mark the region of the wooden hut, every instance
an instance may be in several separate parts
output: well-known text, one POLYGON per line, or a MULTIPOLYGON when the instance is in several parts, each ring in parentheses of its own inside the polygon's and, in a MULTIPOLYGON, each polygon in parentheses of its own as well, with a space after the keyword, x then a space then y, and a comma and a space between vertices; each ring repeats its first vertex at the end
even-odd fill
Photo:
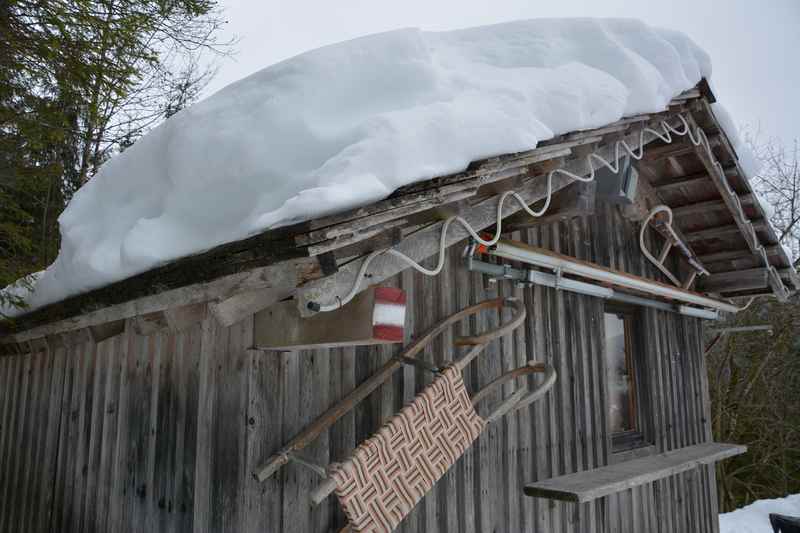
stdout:
MULTIPOLYGON (((598 129, 559 136, 530 150, 474 162, 465 171, 403 187, 386 199, 353 210, 273 230, 196 255, 31 312, 1 327, 0 345, 0 531, 165 531, 320 532, 338 530, 346 521, 335 498, 310 505, 318 474, 293 460, 262 482, 254 475, 264 463, 324 411, 370 377, 431 325, 461 308, 495 297, 516 297, 528 312, 523 325, 486 346, 486 353, 463 372, 467 389, 475 390, 531 359, 553 365, 559 378, 544 398, 491 424, 400 525, 399 531, 505 532, 594 531, 718 531, 714 462, 743 451, 741 446, 712 443, 703 332, 704 321, 745 302, 728 298, 769 294, 784 300, 800 283, 709 104, 715 99, 703 83, 678 97, 661 113, 629 117, 598 129), (347 293, 356 281, 360 292, 375 286, 403 289, 406 301, 401 343, 374 338, 369 312, 350 307, 328 313, 338 326, 322 328, 315 308, 347 293), (494 234, 500 197, 513 189, 525 204, 540 207, 551 176, 553 199, 544 217, 530 217, 510 198, 502 211, 502 239, 495 247, 477 249, 462 224, 452 223, 444 239, 446 261, 438 276, 425 276, 391 253, 376 256, 361 277, 358 272, 367 254, 390 247, 429 267, 436 265, 443 221, 458 213, 473 229, 494 234), (583 184, 554 168, 587 177, 589 153, 614 162, 620 140, 636 147, 641 136, 645 147, 641 161, 628 157, 621 171, 583 184), (654 134, 665 122, 680 131, 682 122, 706 135, 710 149, 675 134, 669 144, 654 134), (660 204, 671 208, 672 224, 661 214, 647 219, 660 204), (656 262, 643 255, 642 241, 656 262)), ((302 451, 303 460, 325 464, 345 458, 432 379, 423 367, 405 365, 302 451)), ((418 359, 439 367, 456 357, 453 336, 478 333, 501 323, 508 311, 494 309, 457 324, 423 349, 418 359)), ((512 394, 518 386, 509 382, 487 399, 487 410, 512 394)))

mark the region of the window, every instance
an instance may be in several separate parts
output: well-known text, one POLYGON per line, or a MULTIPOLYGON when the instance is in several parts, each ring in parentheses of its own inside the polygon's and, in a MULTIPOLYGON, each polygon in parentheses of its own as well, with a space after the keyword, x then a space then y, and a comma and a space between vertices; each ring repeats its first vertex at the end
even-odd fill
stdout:
POLYGON ((638 360, 639 359, 638 340, 636 332, 637 317, 636 308, 620 307, 607 304, 604 315, 606 372, 607 372, 607 417, 609 430, 612 436, 612 452, 619 452, 641 447, 647 445, 647 418, 644 413, 647 404, 641 390, 645 384, 638 360))

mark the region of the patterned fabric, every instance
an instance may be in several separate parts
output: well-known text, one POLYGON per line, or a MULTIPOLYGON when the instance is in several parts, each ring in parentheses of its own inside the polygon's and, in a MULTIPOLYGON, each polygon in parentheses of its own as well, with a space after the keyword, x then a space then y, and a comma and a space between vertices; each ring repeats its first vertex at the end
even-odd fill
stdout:
POLYGON ((336 482, 336 493, 354 532, 391 532, 476 439, 487 423, 476 414, 467 393, 460 372, 449 366, 408 405, 386 423, 377 433, 357 447, 352 457, 344 463, 331 465, 331 475, 336 482))

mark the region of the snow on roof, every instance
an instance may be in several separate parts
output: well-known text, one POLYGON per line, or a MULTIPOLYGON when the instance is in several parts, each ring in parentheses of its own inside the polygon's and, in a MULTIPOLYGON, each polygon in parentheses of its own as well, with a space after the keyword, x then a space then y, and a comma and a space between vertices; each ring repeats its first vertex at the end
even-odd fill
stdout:
POLYGON ((29 302, 32 309, 149 270, 154 266, 268 229, 377 201, 404 184, 461 170, 475 159, 534 148, 538 142, 564 133, 606 125, 624 116, 664 110, 671 98, 711 75, 710 57, 683 33, 651 27, 634 19, 538 19, 445 32, 404 29, 372 35, 313 50, 261 70, 173 116, 102 167, 96 176, 78 191, 60 218, 62 241, 61 253, 39 280, 29 302))

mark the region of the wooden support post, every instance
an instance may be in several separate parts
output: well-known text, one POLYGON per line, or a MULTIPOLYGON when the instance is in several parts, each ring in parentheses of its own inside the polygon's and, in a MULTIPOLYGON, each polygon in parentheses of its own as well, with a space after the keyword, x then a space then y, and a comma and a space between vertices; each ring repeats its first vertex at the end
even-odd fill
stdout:
POLYGON ((222 327, 228 327, 251 315, 256 313, 290 296, 293 292, 294 288, 268 288, 258 290, 248 291, 209 305, 210 312, 222 327))

